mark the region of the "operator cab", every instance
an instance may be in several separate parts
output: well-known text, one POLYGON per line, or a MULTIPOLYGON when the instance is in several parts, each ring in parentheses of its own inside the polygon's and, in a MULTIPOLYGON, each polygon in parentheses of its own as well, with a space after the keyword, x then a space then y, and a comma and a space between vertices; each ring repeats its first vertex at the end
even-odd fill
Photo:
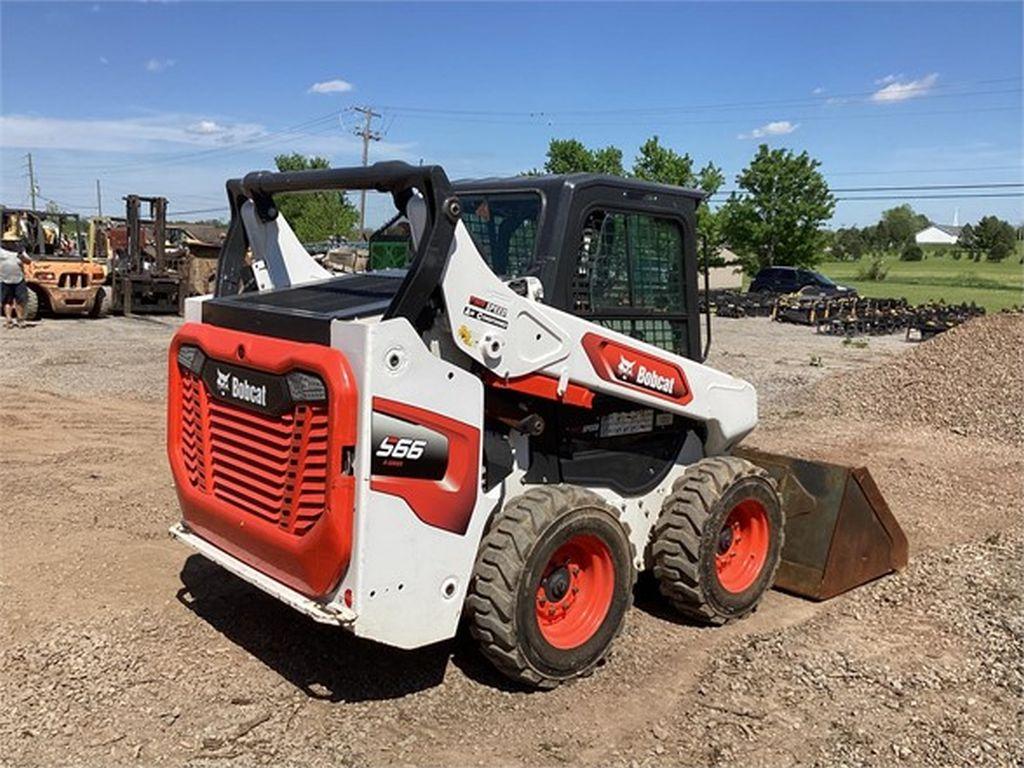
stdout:
POLYGON ((527 277, 537 278, 543 288, 544 303, 683 356, 700 359, 697 299, 696 207, 704 195, 699 191, 606 175, 578 174, 458 181, 453 184, 462 205, 462 219, 483 256, 496 274, 510 280, 527 277))
MULTIPOLYGON (((697 289, 696 208, 704 195, 699 191, 600 174, 574 174, 456 181, 451 186, 459 202, 459 216, 487 264, 516 291, 548 305, 691 359, 701 360, 697 289)), ((334 277, 325 272, 318 279, 286 289, 259 290, 258 280, 223 279, 238 269, 243 233, 237 231, 246 215, 235 216, 221 255, 217 296, 203 305, 203 321, 224 327, 326 344, 330 322, 385 315, 406 282, 408 270, 422 270, 411 256, 404 269, 373 270, 376 233, 371 239, 371 271, 367 273, 334 277)), ((400 218, 416 218, 396 202, 400 218)), ((409 234, 408 254, 416 250, 415 235, 409 234)), ((441 218, 426 204, 427 216, 441 218)), ((286 236, 301 248, 289 229, 286 236)))

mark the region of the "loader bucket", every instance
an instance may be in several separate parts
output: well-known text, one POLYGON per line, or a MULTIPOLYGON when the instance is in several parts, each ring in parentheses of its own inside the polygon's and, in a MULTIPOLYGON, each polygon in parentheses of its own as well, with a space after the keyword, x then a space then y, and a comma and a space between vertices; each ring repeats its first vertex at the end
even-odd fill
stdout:
POLYGON ((778 483, 785 519, 785 541, 775 586, 780 589, 816 600, 825 600, 906 566, 908 559, 907 539, 867 469, 813 461, 741 447, 734 453, 768 471, 778 483))

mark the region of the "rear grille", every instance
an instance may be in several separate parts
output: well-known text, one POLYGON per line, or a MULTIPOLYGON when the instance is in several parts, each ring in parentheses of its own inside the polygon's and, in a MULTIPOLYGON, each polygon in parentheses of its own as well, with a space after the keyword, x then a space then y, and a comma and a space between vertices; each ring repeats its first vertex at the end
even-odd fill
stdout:
POLYGON ((202 381, 190 372, 182 371, 182 457, 188 480, 196 488, 246 513, 266 520, 297 536, 305 535, 325 512, 327 503, 328 403, 300 404, 281 416, 268 416, 210 398, 202 381))

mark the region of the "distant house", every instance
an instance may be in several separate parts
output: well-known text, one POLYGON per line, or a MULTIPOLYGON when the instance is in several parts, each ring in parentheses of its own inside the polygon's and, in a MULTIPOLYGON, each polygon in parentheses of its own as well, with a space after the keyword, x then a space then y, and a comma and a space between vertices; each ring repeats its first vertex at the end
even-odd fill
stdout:
MULTIPOLYGON (((738 290, 742 287, 743 272, 737 255, 726 247, 721 247, 716 255, 724 262, 723 266, 711 267, 709 271, 709 287, 713 290, 725 289, 738 290)), ((703 288, 703 278, 702 275, 699 279, 699 285, 703 288)))
POLYGON ((915 242, 919 245, 956 245, 962 228, 956 225, 947 225, 932 223, 927 227, 915 235, 915 242))

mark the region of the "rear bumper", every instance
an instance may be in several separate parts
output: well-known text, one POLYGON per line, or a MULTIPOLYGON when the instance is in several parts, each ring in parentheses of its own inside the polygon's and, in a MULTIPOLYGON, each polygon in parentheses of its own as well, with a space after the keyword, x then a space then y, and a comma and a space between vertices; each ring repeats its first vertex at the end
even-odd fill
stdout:
POLYGON ((194 533, 182 522, 168 529, 171 536, 194 549, 201 555, 220 566, 234 575, 320 623, 341 626, 351 625, 356 619, 356 613, 343 605, 329 604, 313 600, 273 579, 203 539, 194 533))
POLYGON ((98 292, 102 286, 97 285, 92 287, 79 289, 69 289, 36 284, 46 295, 51 310, 56 314, 65 314, 86 313, 92 309, 98 292))

